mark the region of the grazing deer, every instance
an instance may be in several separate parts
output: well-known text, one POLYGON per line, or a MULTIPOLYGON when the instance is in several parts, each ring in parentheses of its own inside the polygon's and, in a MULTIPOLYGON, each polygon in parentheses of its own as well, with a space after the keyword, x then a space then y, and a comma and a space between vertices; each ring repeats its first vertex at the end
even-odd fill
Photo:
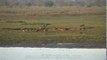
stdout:
POLYGON ((53 28, 49 28, 48 30, 54 32, 56 31, 56 28, 54 26, 53 28))
POLYGON ((81 24, 83 25, 80 25, 80 30, 85 30, 86 29, 85 24, 81 24))
POLYGON ((62 28, 61 28, 55 28, 56 31, 61 31, 62 32, 66 30, 62 28))
POLYGON ((38 27, 38 30, 37 28, 36 32, 41 31, 42 27, 38 27))
POLYGON ((66 31, 71 30, 71 28, 64 28, 66 31))
POLYGON ((25 30, 22 30, 22 32, 25 32, 25 30))
POLYGON ((83 25, 80 25, 80 34, 83 34, 86 29, 86 28, 85 24, 81 24, 83 25))
POLYGON ((25 28, 21 28, 19 29, 23 32, 25 32, 25 28))
POLYGON ((55 28, 56 31, 61 31, 61 32, 70 30, 72 28, 55 28))
POLYGON ((47 26, 52 24, 44 24, 40 27, 39 28, 37 31, 44 31, 44 32, 48 31, 48 30, 47 26))
POLYGON ((37 32, 41 31, 45 32, 49 30, 46 28, 40 27, 35 31, 37 32))
POLYGON ((86 24, 82 24, 81 26, 80 24, 80 27, 84 27, 85 25, 86 24))

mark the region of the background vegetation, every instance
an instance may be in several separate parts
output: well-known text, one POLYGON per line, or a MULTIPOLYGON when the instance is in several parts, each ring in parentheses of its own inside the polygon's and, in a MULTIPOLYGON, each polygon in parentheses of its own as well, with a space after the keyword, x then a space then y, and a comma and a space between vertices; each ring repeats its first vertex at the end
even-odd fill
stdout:
POLYGON ((63 6, 80 6, 84 7, 82 6, 86 7, 97 6, 105 6, 106 2, 106 0, 0 0, 0 5, 3 6, 13 7, 20 6, 18 7, 27 6, 48 6, 46 7, 58 6, 62 7, 63 6))

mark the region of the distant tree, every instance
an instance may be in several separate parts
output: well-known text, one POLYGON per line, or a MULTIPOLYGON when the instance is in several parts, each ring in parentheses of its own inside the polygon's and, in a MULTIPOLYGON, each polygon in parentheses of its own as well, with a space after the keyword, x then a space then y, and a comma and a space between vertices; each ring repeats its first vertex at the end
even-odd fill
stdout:
POLYGON ((1 0, 0 3, 1 6, 8 6, 9 5, 8 0, 1 0))
POLYGON ((95 5, 95 3, 91 2, 90 2, 85 5, 88 7, 96 6, 95 5))
POLYGON ((28 2, 30 3, 25 4, 28 6, 32 6, 32 3, 28 2))
POLYGON ((37 6, 46 6, 50 7, 55 6, 85 6, 89 7, 94 6, 105 6, 106 4, 106 0, 0 0, 0 6, 34 6, 32 5, 37 6))
POLYGON ((46 1, 45 6, 51 7, 55 4, 54 3, 53 1, 46 1))
POLYGON ((69 6, 73 6, 74 4, 71 0, 68 4, 69 6))
POLYGON ((94 5, 88 4, 87 7, 92 7, 94 5))
POLYGON ((95 4, 98 6, 100 6, 100 0, 95 0, 95 4))
POLYGON ((17 1, 15 4, 15 6, 19 6, 20 5, 17 1))
POLYGON ((104 6, 106 4, 106 0, 95 0, 96 7, 97 6, 104 6))
POLYGON ((85 6, 85 2, 84 1, 80 1, 77 3, 81 6, 85 6))
POLYGON ((106 0, 101 0, 101 6, 106 6, 106 0))

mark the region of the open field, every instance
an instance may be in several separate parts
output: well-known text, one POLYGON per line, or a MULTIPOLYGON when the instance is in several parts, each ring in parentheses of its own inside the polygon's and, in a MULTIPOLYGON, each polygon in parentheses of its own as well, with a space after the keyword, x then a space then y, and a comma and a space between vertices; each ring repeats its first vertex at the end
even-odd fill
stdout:
POLYGON ((18 15, 33 16, 42 16, 40 15, 45 16, 43 15, 47 16, 45 15, 59 16, 61 15, 66 16, 71 15, 69 16, 76 15, 104 15, 106 12, 106 8, 104 7, 15 7, 11 8, 7 7, 0 7, 0 15, 18 15))
POLYGON ((91 44, 96 46, 97 47, 105 47, 105 37, 106 39, 105 32, 106 32, 105 27, 106 27, 105 24, 106 24, 105 21, 106 16, 105 15, 105 9, 100 7, 101 8, 94 8, 90 7, 92 8, 78 8, 73 9, 71 8, 67 9, 61 8, 63 9, 57 8, 39 8, 37 9, 33 8, 30 10, 31 9, 22 8, 24 9, 15 8, 15 10, 10 8, 6 9, 7 8, 0 8, 0 46, 25 46, 23 45, 30 46, 30 45, 39 46, 44 44, 48 44, 65 43, 79 43, 77 44, 85 43, 91 45, 91 44), (83 27, 81 31, 81 24, 82 26, 83 24, 82 28, 83 27), (4 10, 5 9, 7 10, 4 10), (45 26, 46 25, 48 26, 45 26), (46 27, 43 27, 44 26, 46 27))

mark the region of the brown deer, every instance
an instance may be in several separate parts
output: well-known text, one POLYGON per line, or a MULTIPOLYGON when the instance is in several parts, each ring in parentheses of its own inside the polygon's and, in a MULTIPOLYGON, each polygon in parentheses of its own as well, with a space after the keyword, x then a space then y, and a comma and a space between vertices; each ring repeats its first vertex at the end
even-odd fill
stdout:
POLYGON ((48 31, 48 27, 47 29, 48 25, 52 25, 50 24, 43 24, 41 28, 41 31, 47 32, 48 31))
POLYGON ((81 24, 83 25, 80 25, 80 30, 85 30, 86 29, 85 24, 81 24))
POLYGON ((65 31, 68 31, 72 29, 70 28, 65 28, 64 27, 65 31))
POLYGON ((36 31, 37 32, 41 31, 45 32, 49 30, 48 29, 43 27, 39 27, 36 31))
POLYGON ((55 28, 56 31, 60 31, 61 32, 65 31, 65 29, 61 28, 55 28))
POLYGON ((86 29, 86 28, 85 24, 81 24, 83 25, 80 25, 80 34, 83 34, 86 29))

